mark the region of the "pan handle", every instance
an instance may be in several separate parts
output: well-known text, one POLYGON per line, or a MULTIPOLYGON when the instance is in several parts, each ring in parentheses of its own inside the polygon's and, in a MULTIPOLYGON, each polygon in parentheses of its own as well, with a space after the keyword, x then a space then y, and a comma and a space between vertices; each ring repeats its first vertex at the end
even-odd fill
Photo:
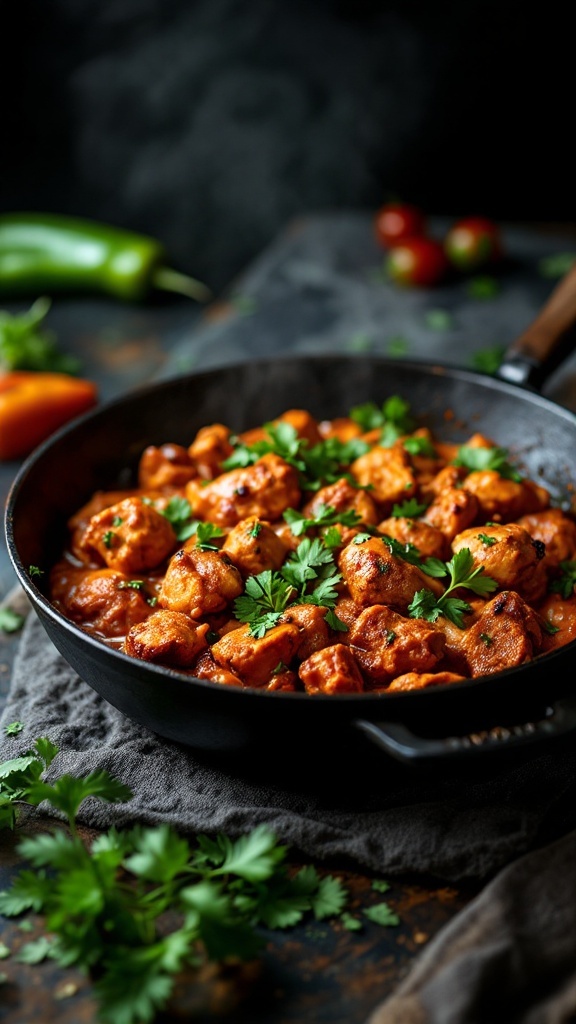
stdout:
POLYGON ((404 763, 418 765, 446 760, 469 759, 495 752, 510 751, 558 738, 576 729, 576 697, 560 699, 546 710, 544 717, 539 720, 506 727, 496 727, 474 734, 436 738, 417 736, 405 723, 393 722, 376 723, 358 719, 355 724, 369 739, 391 756, 404 763))
POLYGON ((576 263, 557 285, 536 318, 520 336, 509 347, 497 374, 503 380, 538 390, 544 382, 572 350, 576 342, 576 263))

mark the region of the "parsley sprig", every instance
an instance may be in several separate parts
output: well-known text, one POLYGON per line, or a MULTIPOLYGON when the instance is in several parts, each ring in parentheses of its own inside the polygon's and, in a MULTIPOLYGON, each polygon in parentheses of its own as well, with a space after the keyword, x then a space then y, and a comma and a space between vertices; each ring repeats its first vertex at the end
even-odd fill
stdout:
POLYGON ((400 396, 392 395, 379 407, 373 400, 354 407, 350 411, 350 418, 360 426, 365 433, 377 429, 382 429, 381 442, 385 447, 390 445, 402 435, 413 432, 416 424, 410 412, 410 404, 400 396))
POLYGON ((332 610, 338 597, 337 584, 343 579, 335 567, 333 550, 320 538, 305 538, 291 554, 279 571, 267 570, 246 580, 244 593, 234 601, 235 616, 239 621, 249 624, 251 634, 256 638, 262 638, 268 630, 277 624, 287 607, 294 604, 310 603, 329 608, 325 617, 330 627, 341 630, 345 628, 332 610))
POLYGON ((497 589, 498 584, 494 579, 484 574, 483 565, 475 568, 473 557, 469 548, 461 548, 445 566, 450 577, 450 581, 443 595, 438 598, 428 588, 424 588, 417 592, 407 609, 410 617, 421 618, 434 623, 442 614, 460 628, 463 628, 463 615, 471 611, 470 605, 460 598, 450 596, 455 589, 462 588, 467 589, 480 596, 487 595, 497 589))
POLYGON ((332 505, 320 504, 317 509, 315 516, 307 517, 302 513, 294 509, 288 508, 283 514, 283 518, 288 524, 293 535, 300 536, 309 529, 328 527, 337 524, 353 527, 361 523, 361 516, 353 509, 338 512, 332 505))
POLYGON ((369 445, 357 438, 344 442, 336 437, 330 437, 310 447, 306 438, 300 438, 292 424, 284 422, 264 424, 265 437, 248 446, 232 438, 233 454, 222 464, 225 471, 252 465, 265 454, 274 453, 298 470, 301 486, 308 490, 317 490, 322 486, 334 482, 344 477, 354 482, 350 475, 348 466, 357 458, 369 450, 369 445))
MULTIPOLYGON (((287 850, 265 824, 234 840, 224 835, 200 836, 190 843, 167 825, 105 831, 89 847, 80 838, 75 817, 84 799, 91 797, 114 802, 130 800, 131 790, 102 770, 81 778, 63 775, 48 783, 43 777, 59 750, 49 739, 39 738, 28 752, 0 765, 0 825, 13 827, 17 808, 23 803, 36 806, 43 799, 67 819, 71 834, 59 830, 23 839, 16 848, 31 866, 17 873, 10 888, 0 894, 0 913, 10 917, 32 911, 43 914, 48 934, 23 946, 17 959, 32 964, 49 957, 63 967, 73 966, 91 973, 99 1006, 99 1019, 106 1024, 142 1024, 167 1007, 177 975, 189 966, 197 967, 202 959, 253 958, 264 944, 259 928, 286 929, 299 923, 307 913, 319 920, 340 916, 346 928, 361 929, 361 920, 347 911, 348 892, 336 876, 321 876, 313 866, 304 866, 293 875, 286 863, 287 850)), ((395 926, 399 918, 380 904, 364 911, 365 917, 380 925, 395 926)))
POLYGON ((573 595, 576 584, 576 561, 572 560, 568 560, 560 562, 561 575, 553 580, 550 585, 550 590, 555 593, 559 593, 563 599, 568 599, 573 595))
POLYGON ((461 466, 471 471, 484 471, 489 470, 496 471, 501 477, 517 482, 522 482, 522 476, 518 471, 508 460, 508 451, 500 447, 493 447, 487 448, 462 445, 452 463, 457 466, 461 466))

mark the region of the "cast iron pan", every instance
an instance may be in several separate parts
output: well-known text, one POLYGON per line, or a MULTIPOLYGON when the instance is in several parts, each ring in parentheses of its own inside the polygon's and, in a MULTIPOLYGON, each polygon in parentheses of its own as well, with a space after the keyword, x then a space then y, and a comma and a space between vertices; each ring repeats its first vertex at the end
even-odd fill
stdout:
POLYGON ((165 737, 241 769, 257 760, 266 778, 280 764, 334 763, 371 749, 373 743, 395 757, 413 764, 466 756, 488 757, 494 752, 531 748, 576 728, 575 642, 524 666, 495 675, 410 693, 332 696, 280 693, 220 686, 130 658, 97 641, 55 612, 41 588, 64 543, 66 519, 96 490, 131 486, 140 453, 148 445, 172 441, 188 445, 199 426, 223 420, 237 432, 275 417, 288 407, 307 407, 318 419, 342 415, 353 405, 371 399, 380 403, 392 393, 407 397, 417 418, 443 439, 461 442, 477 429, 509 449, 530 476, 550 488, 555 501, 567 506, 576 450, 576 416, 533 391, 571 342, 576 318, 576 267, 559 285, 535 323, 511 346, 498 378, 446 366, 356 356, 300 357, 241 364, 176 379, 140 390, 89 413, 45 443, 26 461, 10 492, 6 521, 7 543, 16 573, 52 641, 81 678, 125 715, 165 737), (30 564, 47 570, 40 582, 29 577, 30 564))

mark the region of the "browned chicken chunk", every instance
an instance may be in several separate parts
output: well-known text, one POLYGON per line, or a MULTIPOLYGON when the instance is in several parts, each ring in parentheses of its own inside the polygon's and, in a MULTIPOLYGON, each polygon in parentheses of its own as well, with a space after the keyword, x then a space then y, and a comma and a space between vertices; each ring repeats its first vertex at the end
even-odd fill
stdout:
POLYGON ((405 611, 418 590, 426 587, 439 596, 443 592, 443 588, 436 579, 429 577, 417 567, 392 554, 384 539, 377 537, 372 537, 359 543, 352 542, 346 546, 340 555, 338 564, 351 596, 356 604, 362 606, 386 604, 400 611, 405 611))
POLYGON ((124 574, 108 568, 89 571, 76 569, 65 563, 59 563, 53 570, 51 578, 53 601, 71 620, 102 635, 112 637, 123 637, 135 624, 143 622, 153 612, 141 590, 128 585, 129 581, 124 574))
POLYGON ((543 562, 544 546, 541 541, 535 541, 519 524, 493 525, 465 530, 454 539, 452 551, 457 552, 464 548, 469 549, 474 561, 474 566, 483 568, 484 574, 496 580, 500 589, 515 590, 530 604, 542 598, 546 589, 547 581, 545 566, 543 562))
POLYGON ((465 488, 474 495, 478 503, 478 510, 479 521, 495 521, 507 523, 523 515, 545 509, 549 506, 550 496, 548 491, 529 480, 518 482, 504 478, 492 470, 471 472, 465 479, 465 488))
POLYGON ((266 632, 261 639, 253 638, 248 624, 228 633, 212 646, 212 656, 219 665, 236 675, 248 686, 261 687, 269 683, 277 669, 289 666, 300 641, 300 629, 294 624, 285 623, 274 627, 266 632))
POLYGON ((364 610, 350 629, 347 639, 363 672, 375 686, 384 686, 396 677, 408 671, 427 672, 433 669, 443 655, 445 647, 443 635, 430 624, 419 619, 405 618, 383 605, 374 605, 364 610))
POLYGON ((231 470, 203 487, 193 480, 187 485, 186 494, 196 516, 224 527, 232 527, 243 519, 253 516, 270 521, 278 520, 287 508, 299 508, 301 496, 297 471, 277 455, 270 452, 249 467, 231 470))
POLYGON ((159 593, 159 606, 175 611, 184 612, 193 619, 222 610, 243 592, 243 580, 238 570, 225 555, 218 551, 202 550, 194 546, 176 552, 170 562, 159 593))
POLYGON ((299 675, 307 693, 316 694, 331 694, 358 693, 364 690, 363 678, 353 655, 349 648, 342 644, 335 644, 314 653, 300 664, 299 675))
POLYGON ((497 672, 524 664, 541 651, 543 640, 542 629, 535 613, 515 591, 503 591, 487 603, 483 611, 470 628, 459 632, 456 642, 458 646, 453 646, 456 635, 454 631, 446 633, 448 659, 454 671, 473 677, 497 672))
POLYGON ((350 467, 352 475, 362 487, 371 487, 370 495, 377 502, 381 514, 386 514, 390 512, 394 503, 410 498, 416 491, 415 477, 408 453, 401 447, 384 448, 377 446, 355 460, 350 467))
POLYGON ((354 512, 358 518, 358 524, 375 525, 378 520, 378 514, 374 501, 369 492, 355 487, 346 479, 342 478, 334 483, 321 488, 315 493, 313 498, 304 505, 302 512, 308 518, 313 518, 319 515, 323 507, 329 506, 334 509, 336 513, 354 512))
POLYGON ((154 568, 164 561, 174 548, 177 539, 167 518, 139 497, 131 497, 105 509, 91 518, 78 544, 85 552, 97 554, 108 567, 130 575, 154 568))
POLYGON ((209 629, 208 623, 197 625, 184 613, 167 610, 159 610, 152 613, 146 621, 132 627, 126 638, 123 649, 127 654, 145 661, 161 663, 173 667, 190 667, 198 655, 206 646, 205 636, 209 629))
POLYGON ((533 539, 542 542, 545 546, 544 562, 548 568, 555 567, 562 561, 573 560, 576 556, 576 521, 557 508, 548 509, 523 516, 516 523, 525 529, 533 539))
POLYGON ((275 570, 281 566, 288 552, 288 548, 271 527, 269 523, 264 522, 255 515, 242 520, 228 533, 222 550, 239 570, 243 576, 256 575, 266 570, 275 570))
POLYGON ((453 672, 445 671, 441 671, 432 673, 426 672, 422 673, 414 672, 409 672, 397 677, 391 682, 387 688, 387 692, 402 692, 410 690, 424 689, 433 686, 444 685, 462 681, 465 677, 453 672))
POLYGON ((436 528, 450 541, 459 533, 475 521, 478 511, 478 504, 476 498, 465 487, 459 488, 453 487, 445 490, 436 496, 424 514, 424 521, 436 528))
POLYGON ((296 624, 300 631, 300 641, 296 653, 297 657, 301 660, 308 658, 311 654, 331 644, 331 632, 325 620, 327 608, 312 604, 291 605, 283 614, 281 622, 296 624))
POLYGON ((180 488, 197 475, 196 469, 185 448, 176 444, 165 444, 159 447, 153 446, 146 448, 140 459, 138 475, 140 489, 148 490, 161 490, 165 488, 180 488))
POLYGON ((230 441, 231 433, 230 429, 223 424, 215 423, 200 429, 189 448, 188 454, 193 464, 197 469, 198 473, 203 479, 212 480, 222 472, 222 464, 233 453, 233 447, 230 441))
POLYGON ((573 593, 569 598, 563 598, 559 593, 550 593, 538 607, 538 612, 550 631, 545 631, 543 639, 543 649, 547 651, 560 647, 576 639, 576 594, 573 593))
POLYGON ((196 678, 208 680, 222 685, 242 687, 244 685, 241 679, 236 675, 215 662, 210 650, 206 650, 201 653, 193 667, 194 674, 196 678))

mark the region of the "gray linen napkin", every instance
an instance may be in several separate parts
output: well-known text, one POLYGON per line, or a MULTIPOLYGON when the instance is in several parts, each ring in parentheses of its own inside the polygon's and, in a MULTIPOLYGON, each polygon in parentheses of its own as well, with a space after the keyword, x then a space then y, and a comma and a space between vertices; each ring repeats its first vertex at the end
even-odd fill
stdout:
POLYGON ((465 785, 457 778, 430 779, 384 767, 382 791, 367 791, 360 782, 348 792, 313 792, 308 788, 284 789, 268 784, 264 773, 261 785, 202 762, 189 750, 162 739, 124 717, 77 677, 48 639, 35 616, 31 613, 24 629, 14 668, 12 685, 0 725, 0 756, 3 760, 25 750, 39 735, 46 735, 61 748, 52 770, 80 774, 104 767, 132 788, 135 797, 129 803, 111 806, 91 799, 84 804, 81 817, 86 824, 101 828, 137 821, 152 823, 167 822, 184 832, 225 831, 235 836, 265 821, 285 841, 314 858, 349 857, 362 867, 389 873, 423 872, 448 880, 486 877, 532 847, 576 826, 576 755, 573 750, 543 754, 533 760, 465 785), (16 738, 5 737, 3 725, 16 719, 24 723, 26 729, 16 738))
POLYGON ((565 1024, 576 1019, 576 831, 551 845, 523 857, 505 869, 455 918, 439 933, 422 954, 396 992, 372 1014, 367 1024, 508 1024, 565 1024))

